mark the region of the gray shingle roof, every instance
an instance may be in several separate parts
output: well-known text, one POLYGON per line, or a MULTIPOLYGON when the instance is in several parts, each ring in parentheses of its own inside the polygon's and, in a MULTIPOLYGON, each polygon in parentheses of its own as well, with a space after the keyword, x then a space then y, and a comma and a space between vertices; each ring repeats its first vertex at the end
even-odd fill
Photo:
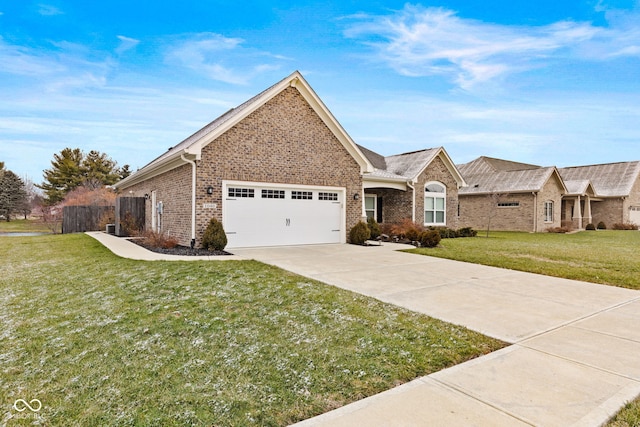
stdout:
POLYGON ((416 178, 422 171, 435 157, 439 152, 441 148, 439 147, 385 157, 385 160, 388 172, 406 177, 410 179, 416 178))
POLYGON ((483 194, 496 192, 500 193, 540 191, 554 171, 555 167, 544 167, 484 157, 481 157, 471 162, 456 166, 469 186, 460 189, 458 194, 483 194))
POLYGON ((591 184, 590 180, 564 180, 566 188, 567 188, 568 194, 575 195, 581 195, 586 194, 591 184))
POLYGON ((236 107, 229 110, 205 126, 176 145, 170 148, 164 153, 144 166, 144 168, 161 162, 175 153, 183 150, 187 148, 228 121, 240 114, 247 108, 253 104, 253 102, 274 87, 291 77, 290 76, 281 80, 253 97, 236 107))
POLYGON ((630 195, 634 184, 640 175, 640 161, 634 161, 630 162, 624 162, 605 164, 587 166, 569 167, 559 169, 560 174, 565 181, 589 180, 593 185, 596 195, 604 197, 622 196, 626 196, 630 195))

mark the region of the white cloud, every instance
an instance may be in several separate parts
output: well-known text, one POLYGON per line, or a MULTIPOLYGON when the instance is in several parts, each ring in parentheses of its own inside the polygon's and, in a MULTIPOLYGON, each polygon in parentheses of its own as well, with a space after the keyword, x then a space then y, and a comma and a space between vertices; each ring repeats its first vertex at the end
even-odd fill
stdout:
POLYGON ((490 81, 515 73, 542 66, 552 59, 567 58, 582 60, 603 60, 615 56, 630 55, 637 56, 640 43, 640 31, 637 25, 630 25, 627 13, 625 23, 618 19, 619 25, 607 28, 595 26, 585 22, 562 21, 543 26, 502 25, 461 18, 450 10, 407 5, 404 9, 388 16, 361 16, 344 32, 347 37, 358 39, 375 50, 378 58, 401 74, 411 76, 444 75, 463 88, 468 89, 479 83, 490 81))
POLYGON ((277 70, 280 66, 276 63, 259 63, 258 58, 270 57, 275 61, 287 60, 284 57, 243 47, 244 40, 239 38, 228 38, 216 33, 199 33, 186 40, 181 41, 170 46, 166 55, 166 61, 172 64, 181 66, 203 75, 213 80, 239 85, 246 84, 254 77, 266 71, 277 70))
POLYGON ((58 8, 54 6, 46 4, 39 4, 38 7, 39 7, 38 12, 40 15, 45 16, 51 16, 60 15, 64 13, 58 8))
POLYGON ((140 42, 139 40, 120 35, 117 35, 117 37, 120 41, 120 45, 116 48, 116 52, 117 54, 121 54, 127 51, 136 47, 140 42))

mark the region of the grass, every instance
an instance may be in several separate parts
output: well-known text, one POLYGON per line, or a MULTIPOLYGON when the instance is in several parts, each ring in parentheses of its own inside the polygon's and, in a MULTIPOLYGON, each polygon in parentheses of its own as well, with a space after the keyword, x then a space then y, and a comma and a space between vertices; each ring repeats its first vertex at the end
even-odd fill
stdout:
POLYGON ((624 408, 605 426, 609 427, 640 427, 640 397, 634 401, 626 404, 624 408))
POLYGON ((323 284, 253 261, 197 262, 141 262, 118 258, 90 237, 80 234, 30 237, 0 237, 0 324, 0 425, 96 426, 157 425, 166 426, 205 425, 209 426, 284 425, 316 415, 424 375, 501 348, 506 344, 459 327, 323 284), (17 412, 12 405, 18 399, 42 401, 41 412, 17 412))
POLYGON ((5 220, 0 220, 0 233, 5 232, 41 232, 50 233, 51 231, 47 226, 47 225, 40 221, 19 219, 14 219, 9 222, 5 220))
POLYGON ((640 258, 637 253, 640 246, 640 231, 593 231, 570 234, 501 232, 492 232, 489 238, 482 237, 453 239, 443 239, 438 248, 421 248, 409 250, 409 252, 517 270, 634 289, 640 289, 640 258))

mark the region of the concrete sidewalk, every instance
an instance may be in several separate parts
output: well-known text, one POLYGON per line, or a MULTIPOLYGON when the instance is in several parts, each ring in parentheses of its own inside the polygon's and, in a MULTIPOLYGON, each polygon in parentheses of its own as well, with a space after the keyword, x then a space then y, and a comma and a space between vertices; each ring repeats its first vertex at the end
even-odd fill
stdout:
POLYGON ((605 422, 627 402, 640 394, 640 292, 631 290, 397 252, 403 246, 387 244, 380 247, 362 247, 346 245, 327 245, 234 250, 237 255, 275 265, 302 275, 455 323, 511 343, 507 348, 416 380, 388 391, 297 424, 301 426, 474 426, 511 426, 524 425, 547 426, 596 426, 605 422))
POLYGON ((125 258, 148 261, 194 261, 211 260, 215 261, 236 260, 244 259, 234 255, 226 256, 184 256, 163 254, 150 251, 136 244, 125 238, 118 237, 102 232, 86 232, 86 234, 96 239, 116 255, 125 258))
POLYGON ((256 259, 323 282, 366 295, 472 329, 513 344, 501 350, 419 379, 297 424, 304 426, 597 426, 605 422, 627 402, 640 394, 640 292, 636 291, 398 252, 407 246, 388 244, 382 246, 324 245, 233 250, 235 257, 185 257, 156 254, 123 239, 101 233, 87 233, 101 242, 119 256, 143 260, 199 260, 256 259))

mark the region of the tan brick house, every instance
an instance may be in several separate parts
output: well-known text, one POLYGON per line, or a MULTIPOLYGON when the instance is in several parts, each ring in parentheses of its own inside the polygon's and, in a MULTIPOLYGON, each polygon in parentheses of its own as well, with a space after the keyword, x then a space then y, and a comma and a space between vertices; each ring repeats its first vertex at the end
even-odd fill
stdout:
POLYGON ((459 225, 482 229, 489 227, 494 230, 527 231, 539 232, 555 227, 565 226, 572 229, 584 229, 588 223, 596 224, 601 221, 610 226, 615 223, 640 223, 640 161, 564 168, 544 167, 482 156, 471 162, 457 166, 468 185, 459 191, 459 225))
POLYGON ((231 248, 240 247, 346 242, 349 229, 366 216, 374 216, 378 221, 411 218, 425 223, 455 226, 458 188, 464 185, 464 180, 443 148, 439 148, 385 158, 356 145, 298 71, 210 123, 116 185, 122 197, 145 197, 145 229, 162 232, 177 238, 182 245, 198 245, 208 222, 213 217, 222 222, 231 248))

